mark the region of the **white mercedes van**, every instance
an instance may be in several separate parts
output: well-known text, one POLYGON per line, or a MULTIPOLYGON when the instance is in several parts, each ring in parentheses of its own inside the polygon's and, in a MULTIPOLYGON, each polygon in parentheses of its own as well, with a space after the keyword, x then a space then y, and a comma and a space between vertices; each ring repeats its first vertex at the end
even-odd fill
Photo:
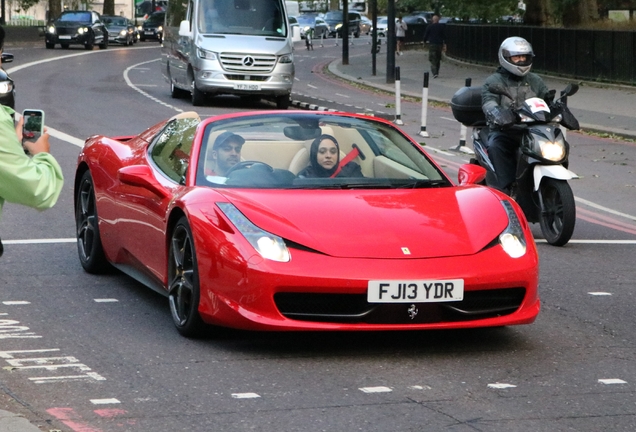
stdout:
POLYGON ((220 94, 230 94, 274 100, 279 109, 288 109, 294 76, 293 50, 292 37, 283 0, 169 0, 165 19, 162 54, 162 73, 170 84, 172 97, 180 97, 190 95, 193 105, 198 106, 203 104, 207 97, 220 94))

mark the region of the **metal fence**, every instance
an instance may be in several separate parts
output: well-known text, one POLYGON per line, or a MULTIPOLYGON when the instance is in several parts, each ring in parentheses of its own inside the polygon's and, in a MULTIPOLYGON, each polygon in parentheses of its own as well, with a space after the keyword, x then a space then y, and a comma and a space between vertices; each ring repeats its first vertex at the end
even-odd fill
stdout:
POLYGON ((592 30, 551 28, 523 26, 472 25, 448 24, 446 28, 447 49, 446 56, 469 62, 492 65, 498 64, 497 53, 501 43, 506 37, 519 36, 529 41, 532 45, 536 56, 533 63, 533 71, 587 80, 636 85, 636 31, 592 30))

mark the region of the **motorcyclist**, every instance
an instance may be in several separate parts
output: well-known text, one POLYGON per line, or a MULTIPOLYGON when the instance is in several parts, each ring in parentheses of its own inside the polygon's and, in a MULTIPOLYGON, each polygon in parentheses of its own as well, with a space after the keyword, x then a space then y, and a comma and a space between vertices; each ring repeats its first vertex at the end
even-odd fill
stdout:
POLYGON ((503 41, 499 49, 498 56, 500 65, 494 73, 488 77, 482 89, 482 107, 490 127, 488 142, 488 155, 494 166, 497 179, 493 186, 509 194, 511 185, 516 179, 516 156, 521 140, 522 132, 509 129, 517 121, 516 114, 511 109, 512 102, 508 97, 490 92, 488 87, 493 84, 500 84, 504 86, 515 100, 525 100, 532 97, 538 97, 550 104, 554 96, 554 92, 550 92, 541 78, 537 75, 530 72, 534 55, 531 44, 521 37, 509 37, 503 41))

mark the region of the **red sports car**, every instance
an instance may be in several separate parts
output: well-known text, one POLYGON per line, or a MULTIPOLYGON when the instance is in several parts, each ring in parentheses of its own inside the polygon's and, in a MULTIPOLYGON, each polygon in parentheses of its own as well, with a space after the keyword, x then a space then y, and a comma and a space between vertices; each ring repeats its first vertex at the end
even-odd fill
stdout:
POLYGON ((460 185, 455 185, 418 144, 388 121, 360 115, 328 112, 274 111, 237 113, 212 117, 203 121, 193 112, 181 114, 151 127, 137 136, 116 137, 90 136, 79 156, 75 180, 75 206, 79 259, 86 272, 98 273, 111 265, 167 296, 174 323, 181 334, 189 337, 221 326, 252 330, 411 330, 498 326, 533 323, 539 311, 537 250, 527 223, 517 204, 504 194, 480 185, 486 171, 475 165, 463 165, 459 174, 460 185))

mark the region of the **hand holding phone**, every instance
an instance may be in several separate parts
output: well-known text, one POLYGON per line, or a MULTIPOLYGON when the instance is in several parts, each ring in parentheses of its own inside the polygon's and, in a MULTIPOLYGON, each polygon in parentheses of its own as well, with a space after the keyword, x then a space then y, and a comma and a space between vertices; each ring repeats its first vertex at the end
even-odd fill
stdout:
POLYGON ((44 112, 41 110, 29 109, 25 109, 22 114, 23 118, 22 139, 22 145, 25 141, 36 142, 41 137, 44 131, 44 112))

